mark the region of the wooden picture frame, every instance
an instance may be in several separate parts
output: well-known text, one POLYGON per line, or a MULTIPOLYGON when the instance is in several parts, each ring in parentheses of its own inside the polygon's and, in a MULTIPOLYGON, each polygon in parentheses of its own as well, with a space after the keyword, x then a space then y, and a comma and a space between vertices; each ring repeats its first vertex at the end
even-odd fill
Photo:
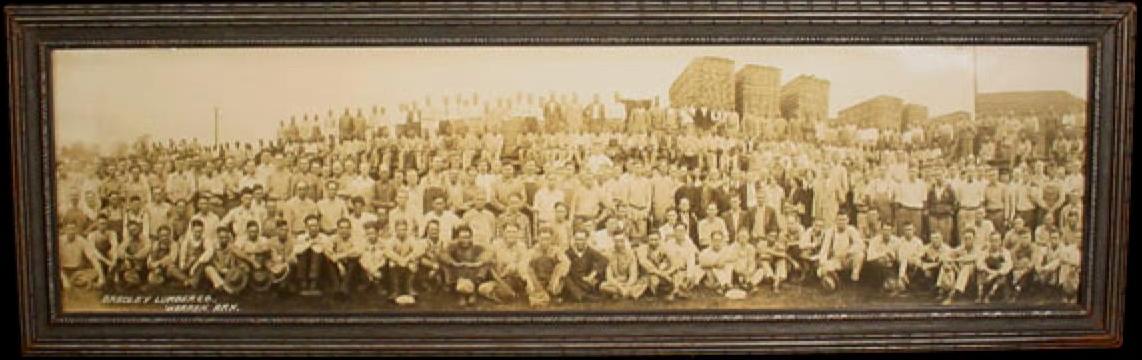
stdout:
POLYGON ((1122 343, 1129 216, 1136 11, 1133 5, 1113 3, 875 2, 855 1, 722 2, 702 1, 590 2, 389 2, 385 3, 265 4, 85 5, 13 6, 6 8, 11 98, 12 182, 22 346, 25 355, 368 355, 471 354, 500 355, 781 353, 1119 347, 1122 343), (1081 287, 1078 305, 995 309, 922 307, 885 310, 757 311, 738 310, 535 312, 406 312, 379 314, 238 315, 168 315, 68 314, 60 311, 57 284, 50 276, 56 239, 53 182, 52 50, 86 48, 389 46, 727 45, 1071 45, 1089 48, 1089 149, 1086 198, 1087 222, 1081 287))

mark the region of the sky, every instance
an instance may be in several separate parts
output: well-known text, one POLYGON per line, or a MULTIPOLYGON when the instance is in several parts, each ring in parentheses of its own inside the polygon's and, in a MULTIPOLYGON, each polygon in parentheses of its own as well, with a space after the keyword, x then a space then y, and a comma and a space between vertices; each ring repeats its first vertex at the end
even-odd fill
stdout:
POLYGON ((1087 48, 1079 47, 842 46, 749 46, 491 47, 263 48, 101 49, 54 50, 52 54, 52 86, 57 145, 81 141, 107 143, 132 140, 145 133, 157 138, 213 140, 214 108, 219 110, 221 141, 271 138, 278 122, 296 115, 361 108, 368 113, 375 104, 395 111, 396 104, 425 98, 477 93, 484 99, 524 92, 578 93, 584 101, 596 93, 608 101, 616 91, 626 97, 661 97, 664 102, 670 85, 694 57, 717 56, 734 60, 737 68, 749 63, 782 68, 782 83, 804 73, 830 80, 829 111, 832 117, 840 110, 882 93, 927 106, 932 116, 961 110, 972 111, 973 85, 981 92, 1029 90, 1065 90, 1085 100, 1087 93, 1087 48))

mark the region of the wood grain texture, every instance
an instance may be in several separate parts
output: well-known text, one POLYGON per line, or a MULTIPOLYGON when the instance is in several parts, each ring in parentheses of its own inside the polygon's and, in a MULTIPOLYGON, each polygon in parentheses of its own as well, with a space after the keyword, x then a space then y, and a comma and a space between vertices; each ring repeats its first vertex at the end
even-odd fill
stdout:
POLYGON ((16 6, 5 9, 8 35, 14 213, 23 350, 28 354, 358 355, 363 354, 664 354, 841 352, 1093 347, 1119 346, 1122 340, 1129 217, 1136 9, 1132 5, 1109 3, 834 1, 691 1, 531 2, 521 1, 435 2, 399 1, 382 3, 16 6), (760 311, 720 310, 613 312, 408 312, 279 316, 248 314, 226 316, 61 314, 55 281, 48 275, 54 267, 55 221, 54 166, 50 51, 77 48, 304 46, 675 45, 683 44, 832 44, 836 45, 931 44, 1080 45, 1091 49, 1089 156, 1085 256, 1079 306, 1034 308, 914 306, 905 308, 832 311, 760 311))

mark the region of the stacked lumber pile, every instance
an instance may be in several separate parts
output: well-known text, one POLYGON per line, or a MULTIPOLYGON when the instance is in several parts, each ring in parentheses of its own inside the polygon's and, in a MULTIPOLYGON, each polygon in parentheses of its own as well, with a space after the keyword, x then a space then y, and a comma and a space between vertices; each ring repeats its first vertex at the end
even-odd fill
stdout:
POLYGON ((671 106, 678 107, 693 106, 697 107, 704 106, 714 109, 731 110, 735 108, 735 101, 733 76, 734 62, 728 59, 716 57, 699 57, 692 61, 675 80, 670 89, 669 94, 671 106))
POLYGON ((781 89, 780 80, 782 71, 778 68, 751 64, 744 66, 735 76, 736 92, 736 110, 744 116, 750 116, 766 118, 777 117, 780 113, 781 89))

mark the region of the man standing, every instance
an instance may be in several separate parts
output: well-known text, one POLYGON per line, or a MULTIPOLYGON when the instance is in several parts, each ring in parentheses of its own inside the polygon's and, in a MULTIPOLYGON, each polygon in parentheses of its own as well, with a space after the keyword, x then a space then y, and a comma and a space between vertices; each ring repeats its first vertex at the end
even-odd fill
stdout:
POLYGON ((273 158, 274 166, 266 181, 268 195, 271 200, 284 201, 290 197, 291 185, 297 180, 296 175, 292 173, 288 167, 284 156, 280 153, 276 153, 273 158))
POLYGON ((652 212, 654 220, 661 221, 665 217, 667 209, 674 205, 674 196, 681 184, 668 173, 669 169, 666 160, 660 160, 659 164, 655 167, 654 172, 650 180, 652 196, 652 212))
POLYGON ((928 217, 929 230, 933 233, 939 233, 944 240, 954 246, 955 244, 952 232, 953 224, 953 217, 956 211, 955 207, 957 202, 955 196, 952 186, 946 181, 942 168, 935 171, 936 181, 930 189, 927 195, 928 217))
MULTIPOLYGON (((865 190, 870 205, 880 217, 881 222, 891 224, 895 229, 896 223, 893 208, 894 203, 895 183, 890 177, 886 167, 879 168, 880 175, 875 177, 866 185, 865 190)), ((878 228, 880 224, 872 224, 878 228)))
POLYGON ((756 191, 757 206, 748 213, 749 219, 750 230, 752 237, 762 237, 772 231, 778 231, 783 230, 781 215, 777 210, 769 205, 767 191, 756 191))
POLYGON ((306 182, 298 182, 295 186, 295 191, 292 197, 284 202, 283 207, 283 212, 284 218, 287 222, 287 227, 290 234, 297 234, 305 231, 305 218, 319 215, 317 204, 310 197, 310 188, 306 182))
POLYGON ((168 194, 172 200, 190 200, 191 196, 198 190, 197 188, 194 174, 187 166, 185 158, 178 158, 175 162, 176 167, 174 172, 168 175, 165 183, 168 194))
POLYGON ((347 217, 348 211, 346 204, 339 196, 339 185, 336 181, 330 180, 326 183, 325 190, 325 197, 316 203, 320 219, 320 225, 323 232, 327 234, 332 234, 336 229, 336 222, 341 219, 347 217))
POLYGON ((583 110, 583 114, 582 118, 585 119, 587 127, 593 132, 596 133, 602 132, 605 126, 606 112, 604 105, 600 102, 598 93, 593 96, 592 102, 586 105, 583 110))
MULTIPOLYGON (((993 168, 988 177, 986 186, 984 190, 984 207, 986 217, 998 231, 1006 231, 1006 215, 1008 212, 1007 190, 1008 178, 1008 173, 999 173, 993 168)), ((990 238, 977 233, 980 238, 986 239, 990 238)))
POLYGON ((977 223, 977 219, 982 219, 985 215, 984 206, 985 194, 986 190, 990 184, 980 176, 981 168, 977 167, 969 167, 965 170, 968 176, 955 187, 955 198, 958 202, 957 227, 961 245, 964 241, 963 236, 965 230, 977 223))
POLYGON ((897 185, 895 197, 896 205, 895 213, 897 230, 902 230, 904 226, 909 224, 916 228, 921 228, 925 197, 928 191, 926 183, 917 177, 919 172, 915 167, 908 169, 908 175, 906 180, 897 185))
POLYGON ((728 210, 723 213, 721 217, 728 231, 729 237, 733 239, 737 239, 737 232, 741 229, 749 230, 752 228, 751 217, 746 211, 742 209, 741 202, 741 198, 735 194, 734 194, 729 197, 730 206, 728 210))
POLYGON ((443 196, 439 196, 432 200, 432 210, 424 215, 424 224, 434 220, 438 222, 440 234, 440 241, 443 246, 451 243, 454 229, 461 224, 461 219, 446 207, 446 202, 443 196))
POLYGON ((261 221, 265 218, 264 214, 259 214, 253 205, 253 189, 246 188, 241 191, 239 206, 232 209, 221 219, 220 226, 230 227, 238 238, 245 238, 247 229, 245 225, 251 221, 257 222, 261 228, 261 221))
POLYGON ((710 246, 713 234, 719 232, 723 234, 723 238, 728 232, 727 225, 723 218, 718 217, 718 205, 712 202, 706 206, 706 216, 697 223, 699 247, 704 249, 710 246))
POLYGON ((547 133, 554 133, 562 131, 566 128, 566 123, 564 115, 564 110, 562 104, 557 99, 553 92, 543 104, 543 112, 544 126, 547 133))
POLYGON ((556 187, 558 181, 555 174, 547 174, 544 186, 536 191, 533 207, 536 211, 536 218, 538 222, 551 222, 555 220, 555 204, 567 201, 564 191, 556 187))

